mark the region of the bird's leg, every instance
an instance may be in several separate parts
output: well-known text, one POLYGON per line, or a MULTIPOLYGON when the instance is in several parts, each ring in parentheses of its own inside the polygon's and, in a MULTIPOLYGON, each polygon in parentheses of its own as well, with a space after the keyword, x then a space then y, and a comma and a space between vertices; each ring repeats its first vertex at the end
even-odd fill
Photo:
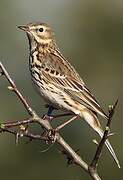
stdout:
POLYGON ((44 107, 48 108, 48 110, 47 114, 43 116, 43 119, 48 118, 50 120, 51 120, 61 117, 73 115, 73 113, 72 112, 68 112, 54 115, 52 115, 53 110, 57 110, 57 109, 50 105, 46 104, 46 106, 44 107))
POLYGON ((46 107, 48 107, 48 111, 46 115, 43 116, 44 121, 45 119, 52 120, 53 118, 52 113, 55 108, 53 106, 49 105, 46 107))
POLYGON ((70 119, 64 123, 58 126, 55 130, 56 131, 58 131, 73 121, 78 118, 80 117, 77 115, 76 115, 74 116, 70 119))
MULTIPOLYGON (((56 128, 55 129, 51 129, 47 132, 47 136, 51 138, 50 139, 52 142, 53 144, 55 142, 56 138, 55 134, 57 134, 55 133, 64 127, 71 122, 79 117, 80 116, 76 115, 70 119, 56 128)), ((49 120, 53 120, 54 118, 66 116, 72 115, 74 114, 70 112, 56 115, 53 116, 52 113, 55 108, 52 106, 48 106, 48 110, 47 114, 43 117, 43 119, 47 118, 49 120)))
POLYGON ((47 116, 51 117, 53 116, 51 116, 54 109, 56 109, 52 106, 49 106, 47 114, 47 116))

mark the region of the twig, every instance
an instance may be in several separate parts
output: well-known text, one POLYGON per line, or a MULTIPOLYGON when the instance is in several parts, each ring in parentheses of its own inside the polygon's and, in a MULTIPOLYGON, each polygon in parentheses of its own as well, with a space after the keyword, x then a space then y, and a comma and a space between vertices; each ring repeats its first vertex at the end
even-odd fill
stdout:
POLYGON ((2 74, 5 75, 6 79, 7 79, 11 86, 8 88, 11 90, 16 93, 16 94, 19 98, 23 104, 28 113, 29 113, 32 117, 34 113, 31 107, 31 105, 30 107, 26 100, 17 88, 16 85, 8 73, 0 61, 0 67, 2 71, 2 74))
MULTIPOLYGON (((29 132, 23 132, 23 137, 26 137, 30 139, 31 140, 35 139, 36 140, 45 140, 46 141, 47 140, 46 137, 42 136, 37 134, 38 135, 34 134, 33 134, 29 132)), ((12 130, 5 128, 1 128, 1 132, 4 132, 12 134, 16 136, 17 135, 17 131, 16 130, 12 130)))
POLYGON ((21 125, 29 124, 34 122, 33 118, 28 118, 30 119, 20 120, 12 122, 2 123, 2 125, 1 123, 2 127, 6 128, 10 128, 15 127, 21 125))
POLYGON ((117 100, 114 105, 115 106, 109 107, 109 116, 106 126, 106 130, 105 128, 104 134, 97 148, 96 152, 92 161, 89 167, 89 171, 91 176, 92 176, 96 173, 97 169, 98 162, 100 158, 103 147, 105 143, 105 142, 109 136, 110 135, 109 133, 111 124, 112 118, 114 114, 116 106, 117 106, 118 100, 117 100))

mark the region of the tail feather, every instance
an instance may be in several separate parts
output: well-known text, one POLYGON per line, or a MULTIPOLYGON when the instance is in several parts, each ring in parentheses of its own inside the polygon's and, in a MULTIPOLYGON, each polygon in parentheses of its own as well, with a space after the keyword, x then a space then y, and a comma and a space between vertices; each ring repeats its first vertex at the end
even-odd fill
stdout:
MULTIPOLYGON (((97 117, 93 112, 88 110, 85 110, 81 112, 81 115, 92 128, 99 134, 102 139, 104 133, 99 122, 97 117)), ((105 141, 105 144, 112 156, 114 160, 120 169, 120 165, 117 157, 114 151, 114 150, 111 145, 108 139, 105 141)))

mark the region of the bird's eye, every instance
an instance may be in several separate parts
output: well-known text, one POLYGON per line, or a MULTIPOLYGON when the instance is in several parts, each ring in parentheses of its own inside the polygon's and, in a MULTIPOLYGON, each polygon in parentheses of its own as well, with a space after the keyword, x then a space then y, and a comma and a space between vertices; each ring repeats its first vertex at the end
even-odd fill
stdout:
POLYGON ((43 32, 45 30, 43 28, 39 28, 39 32, 43 32))

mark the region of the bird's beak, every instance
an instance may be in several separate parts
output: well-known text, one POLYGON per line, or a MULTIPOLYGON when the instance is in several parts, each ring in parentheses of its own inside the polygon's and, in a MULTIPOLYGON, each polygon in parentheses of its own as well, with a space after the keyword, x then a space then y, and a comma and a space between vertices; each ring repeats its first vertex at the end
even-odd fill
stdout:
POLYGON ((18 28, 22 30, 27 32, 28 30, 29 32, 29 27, 27 26, 18 26, 18 28))

